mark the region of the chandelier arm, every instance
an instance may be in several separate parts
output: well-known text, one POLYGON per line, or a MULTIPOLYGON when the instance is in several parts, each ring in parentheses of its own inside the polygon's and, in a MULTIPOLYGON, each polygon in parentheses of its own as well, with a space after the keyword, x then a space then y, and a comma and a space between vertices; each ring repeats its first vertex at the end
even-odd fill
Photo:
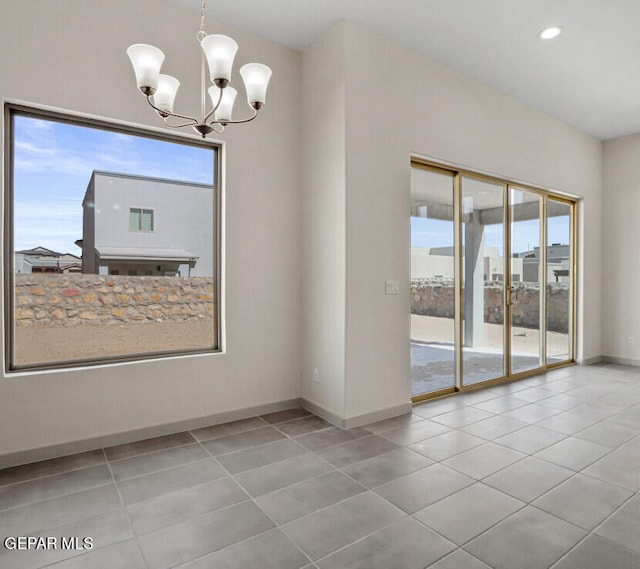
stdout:
MULTIPOLYGON (((202 123, 205 124, 218 108, 220 105, 222 100, 223 94, 223 89, 219 89, 219 95, 217 103, 216 103, 212 109, 203 119, 202 123)), ((220 134, 222 133, 217 133, 220 134)))
POLYGON ((231 120, 227 120, 221 121, 215 120, 208 124, 212 125, 217 124, 222 124, 220 125, 225 126, 228 124, 237 124, 246 123, 251 121, 255 119, 258 115, 258 111, 254 109, 254 115, 249 118, 245 119, 231 120))
POLYGON ((164 125, 170 128, 176 128, 174 129, 182 128, 190 126, 196 126, 198 123, 194 120, 196 119, 189 119, 193 122, 188 122, 180 124, 173 125, 168 122, 169 116, 165 117, 163 117, 162 116, 164 125))
POLYGON ((191 117, 170 112, 163 110, 155 106, 151 101, 151 97, 149 94, 146 98, 149 105, 162 117, 164 121, 167 126, 172 126, 167 123, 166 120, 169 117, 173 117, 183 119, 191 121, 179 127, 197 125, 198 123, 197 119, 191 117))

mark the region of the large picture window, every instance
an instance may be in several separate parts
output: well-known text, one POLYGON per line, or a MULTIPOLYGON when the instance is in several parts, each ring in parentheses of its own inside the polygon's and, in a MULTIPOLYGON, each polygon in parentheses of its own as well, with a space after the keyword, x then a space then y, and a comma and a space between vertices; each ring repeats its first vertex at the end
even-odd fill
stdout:
POLYGON ((219 308, 219 152, 217 146, 204 142, 12 105, 5 106, 7 162, 5 192, 5 261, 6 366, 8 370, 37 369, 218 350, 219 308))

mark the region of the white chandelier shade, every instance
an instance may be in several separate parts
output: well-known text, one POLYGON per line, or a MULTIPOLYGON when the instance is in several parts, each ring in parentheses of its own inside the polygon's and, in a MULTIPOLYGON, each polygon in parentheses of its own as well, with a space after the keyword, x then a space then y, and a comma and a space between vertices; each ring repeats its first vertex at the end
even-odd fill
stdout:
POLYGON ((233 64, 239 46, 232 38, 218 34, 207 35, 204 29, 206 12, 205 0, 201 0, 201 28, 196 36, 201 48, 201 114, 200 119, 179 114, 174 112, 174 103, 180 83, 176 78, 160 73, 165 56, 161 50, 153 46, 145 44, 135 44, 126 49, 135 73, 137 87, 145 96, 149 104, 163 120, 165 125, 171 128, 193 127, 204 139, 210 132, 222 133, 227 125, 248 122, 256 118, 258 112, 266 102, 266 92, 272 73, 268 66, 258 63, 251 63, 243 65, 240 70, 247 96, 247 101, 254 114, 246 119, 232 119, 234 102, 238 91, 231 86, 233 64), (205 61, 209 71, 208 76, 213 85, 206 89, 205 61), (207 91, 214 107, 207 112, 206 105, 207 91), (179 124, 169 121, 177 119, 184 121, 179 124))
POLYGON ((221 89, 215 85, 208 88, 208 92, 214 107, 217 107, 214 113, 214 118, 222 124, 225 124, 232 119, 232 112, 237 92, 233 87, 228 86, 224 89, 221 89), (220 93, 222 91, 222 96, 220 93))
POLYGON ((145 44, 133 44, 126 50, 133 65, 138 88, 144 93, 146 89, 152 93, 157 89, 158 77, 160 69, 165 57, 162 51, 152 46, 145 44))
POLYGON ((255 107, 256 104, 263 105, 266 103, 266 93, 269 81, 271 77, 272 73, 271 69, 265 65, 257 63, 244 64, 239 70, 244 82, 247 95, 247 100, 250 106, 255 107))
POLYGON ((180 83, 176 78, 168 75, 159 74, 158 76, 157 89, 153 96, 155 105, 160 109, 168 113, 172 113, 176 96, 180 83))
POLYGON ((215 34, 204 37, 201 42, 201 46, 207 60, 209 68, 211 81, 218 85, 222 81, 231 81, 231 73, 235 56, 238 49, 238 45, 233 39, 223 35, 215 34))

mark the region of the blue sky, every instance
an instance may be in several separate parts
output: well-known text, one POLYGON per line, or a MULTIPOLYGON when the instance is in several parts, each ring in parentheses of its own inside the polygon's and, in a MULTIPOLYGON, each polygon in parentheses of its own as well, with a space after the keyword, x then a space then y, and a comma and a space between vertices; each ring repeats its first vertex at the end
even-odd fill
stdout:
POLYGON ((41 246, 63 253, 67 252, 80 256, 81 250, 73 243, 82 237, 82 201, 93 170, 101 170, 211 184, 213 180, 214 155, 211 149, 186 145, 18 115, 15 119, 14 198, 14 242, 16 251, 41 246))

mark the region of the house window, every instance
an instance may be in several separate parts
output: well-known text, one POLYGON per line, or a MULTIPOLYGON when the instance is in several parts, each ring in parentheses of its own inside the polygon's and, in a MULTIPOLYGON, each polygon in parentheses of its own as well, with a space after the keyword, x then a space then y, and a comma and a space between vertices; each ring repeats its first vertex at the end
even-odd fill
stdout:
POLYGON ((220 236, 219 146, 210 142, 126 126, 8 103, 5 107, 6 142, 5 197, 5 365, 7 372, 67 367, 219 351, 220 306, 220 236), (77 272, 62 269, 73 264, 77 272))
POLYGON ((143 231, 150 232, 154 230, 153 216, 154 214, 153 210, 149 209, 134 208, 130 208, 129 221, 129 227, 131 231, 143 231))

